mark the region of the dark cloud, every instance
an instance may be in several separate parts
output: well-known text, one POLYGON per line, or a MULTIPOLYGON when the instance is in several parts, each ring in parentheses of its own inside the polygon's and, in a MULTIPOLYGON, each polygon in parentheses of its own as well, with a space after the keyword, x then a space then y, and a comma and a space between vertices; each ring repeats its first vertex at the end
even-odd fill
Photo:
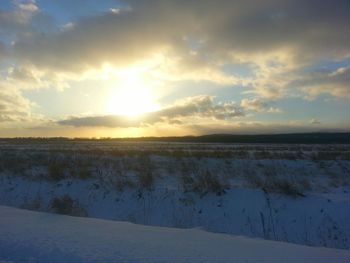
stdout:
MULTIPOLYGON (((31 35, 18 41, 15 46, 15 50, 19 57, 28 61, 39 67, 57 70, 79 72, 86 69, 99 67, 104 63, 110 63, 116 65, 123 65, 126 63, 138 61, 154 53, 166 49, 172 40, 171 31, 167 28, 159 21, 146 17, 142 14, 135 14, 132 12, 123 12, 116 14, 111 12, 100 16, 84 18, 74 23, 70 30, 65 30, 55 34, 31 35)), ((180 37, 179 33, 172 32, 176 37, 180 37)))
MULTIPOLYGON (((323 69, 321 70, 311 69, 307 67, 294 67, 275 71, 268 69, 266 71, 267 73, 256 80, 254 84, 256 90, 251 93, 255 93, 260 96, 274 100, 284 97, 300 97, 304 96, 309 99, 313 99, 321 94, 327 94, 336 97, 350 98, 350 66, 342 66, 334 69, 323 69)), ((350 65, 347 58, 346 60, 342 61, 343 65, 350 65)), ((327 68, 327 64, 325 64, 325 68, 327 68)))
MULTIPOLYGON (((350 21, 349 13, 350 11, 350 1, 344 0, 335 2, 326 0, 296 1, 283 1, 273 0, 270 1, 226 1, 222 7, 228 10, 235 10, 233 14, 226 11, 227 15, 223 23, 219 23, 220 28, 216 26, 211 32, 213 37, 210 39, 214 45, 235 50, 253 52, 264 52, 285 47, 290 48, 294 51, 296 56, 303 56, 303 57, 323 55, 326 51, 328 56, 334 56, 348 54, 350 37, 348 25, 350 21)), ((218 10, 217 17, 220 14, 220 10, 218 10)))
POLYGON ((5 45, 1 42, 0 43, 0 61, 5 58, 6 53, 6 49, 5 45))
POLYGON ((279 123, 245 122, 237 122, 239 123, 229 124, 230 125, 219 124, 214 127, 211 125, 204 125, 196 124, 191 126, 192 134, 199 134, 203 135, 208 134, 219 134, 217 133, 226 134, 274 134, 291 133, 314 132, 347 132, 350 128, 349 124, 345 123, 339 123, 332 125, 325 126, 320 123, 316 125, 310 125, 310 123, 302 122, 298 125, 285 123, 279 123))
POLYGON ((39 9, 35 3, 35 1, 28 1, 27 3, 23 3, 19 1, 13 1, 14 9, 10 10, 0 10, 0 22, 1 26, 0 29, 0 33, 5 33, 12 34, 18 31, 22 31, 29 28, 31 25, 32 19, 35 14, 39 12, 39 9))
POLYGON ((125 127, 123 128, 132 127, 137 127, 141 126, 142 123, 140 119, 133 119, 128 117, 118 116, 109 115, 107 116, 98 116, 78 117, 74 117, 64 120, 57 122, 61 125, 65 125, 79 127, 95 127, 93 126, 102 127, 111 127, 109 128, 118 127, 125 127))
POLYGON ((313 99, 321 94, 327 94, 335 97, 350 98, 350 66, 346 66, 344 67, 339 67, 335 69, 312 70, 303 68, 295 68, 291 70, 275 74, 262 81, 263 83, 257 93, 263 96, 276 99, 285 96, 298 94, 298 96, 305 96, 309 99, 313 99))
POLYGON ((194 96, 178 102, 175 104, 158 111, 147 113, 137 117, 113 116, 114 115, 100 116, 74 117, 57 122, 62 125, 67 125, 81 127, 87 126, 94 127, 92 126, 107 127, 121 127, 125 128, 130 127, 138 127, 151 125, 158 123, 181 124, 181 119, 193 117, 208 118, 219 120, 228 119, 244 115, 243 110, 232 102, 221 104, 214 104, 213 97, 207 96, 194 96))
POLYGON ((29 82, 29 83, 38 81, 31 71, 24 67, 20 67, 22 68, 11 68, 9 72, 9 78, 12 79, 24 82, 29 82))
POLYGON ((289 84, 289 87, 298 87, 308 94, 312 97, 324 93, 332 95, 338 97, 350 97, 350 67, 341 67, 336 70, 330 71, 325 70, 306 74, 300 74, 302 77, 297 78, 289 84))
POLYGON ((92 17, 86 17, 74 22, 75 26, 70 30, 52 34, 34 35, 20 39, 15 46, 16 53, 23 58, 31 61, 41 67, 55 67, 64 70, 78 70, 87 67, 97 67, 104 62, 119 64, 130 62, 144 58, 155 52, 170 50, 182 56, 188 56, 188 52, 193 48, 193 44, 197 45, 197 52, 202 58, 209 59, 222 58, 225 54, 237 52, 248 54, 274 51, 280 49, 287 49, 293 52, 293 56, 303 60, 320 56, 335 57, 349 55, 350 37, 350 2, 346 0, 331 1, 327 0, 294 1, 264 0, 233 1, 229 0, 215 1, 176 1, 164 0, 136 1, 125 1, 130 6, 130 10, 116 14, 111 12, 92 17))

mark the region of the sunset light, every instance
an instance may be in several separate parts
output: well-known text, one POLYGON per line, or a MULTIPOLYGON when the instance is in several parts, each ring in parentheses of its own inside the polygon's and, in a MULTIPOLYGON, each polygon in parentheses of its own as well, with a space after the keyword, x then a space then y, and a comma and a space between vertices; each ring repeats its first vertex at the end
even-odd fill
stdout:
POLYGON ((5 0, 0 2, 0 136, 83 136, 94 137, 117 136, 201 135, 209 133, 251 134, 338 131, 349 131, 350 91, 350 46, 348 29, 350 4, 347 0, 331 1, 298 1, 286 0, 285 4, 274 0, 260 1, 256 0, 238 1, 229 0, 211 1, 183 1, 161 0, 140 1, 120 0, 83 1, 5 0))
POLYGON ((47 262, 199 263, 298 263, 350 263, 350 0, 48 0, 0 0, 0 263, 47 262))
POLYGON ((153 92, 151 84, 147 82, 143 76, 139 72, 132 71, 122 74, 122 75, 118 84, 111 92, 108 99, 107 106, 107 112, 110 114, 132 116, 136 116, 141 114, 158 110, 161 107, 155 101, 153 92))

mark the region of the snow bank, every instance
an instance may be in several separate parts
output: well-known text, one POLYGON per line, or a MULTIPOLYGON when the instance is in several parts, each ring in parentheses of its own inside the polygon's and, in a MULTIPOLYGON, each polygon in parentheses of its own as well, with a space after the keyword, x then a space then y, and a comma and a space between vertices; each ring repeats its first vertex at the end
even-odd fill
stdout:
POLYGON ((27 262, 138 262, 232 262, 240 263, 255 262, 281 263, 296 262, 331 262, 346 263, 350 262, 350 251, 333 249, 308 247, 279 242, 247 238, 222 234, 209 233, 199 229, 179 229, 143 226, 130 223, 88 218, 82 218, 35 212, 0 206, 0 261, 27 262))

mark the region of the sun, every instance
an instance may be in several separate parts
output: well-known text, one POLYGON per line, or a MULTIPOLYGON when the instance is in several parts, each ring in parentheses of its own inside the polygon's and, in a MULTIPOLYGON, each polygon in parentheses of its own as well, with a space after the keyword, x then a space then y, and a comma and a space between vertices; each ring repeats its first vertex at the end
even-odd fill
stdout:
POLYGON ((155 102, 155 97, 152 91, 152 87, 149 82, 145 79, 141 73, 130 70, 125 72, 120 76, 118 84, 116 88, 113 88, 109 96, 109 101, 107 106, 107 110, 109 114, 117 115, 130 116, 136 116, 141 115, 145 113, 155 111, 159 109, 159 104, 155 102))

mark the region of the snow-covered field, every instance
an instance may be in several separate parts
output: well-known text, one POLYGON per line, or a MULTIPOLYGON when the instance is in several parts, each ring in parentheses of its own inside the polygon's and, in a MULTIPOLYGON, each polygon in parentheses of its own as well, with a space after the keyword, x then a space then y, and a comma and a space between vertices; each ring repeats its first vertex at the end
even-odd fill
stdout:
POLYGON ((294 263, 327 262, 348 263, 350 259, 350 251, 334 249, 310 247, 259 239, 252 239, 233 235, 211 233, 198 229, 180 229, 143 226, 130 223, 87 218, 82 218, 35 212, 0 206, 0 227, 1 231, 0 240, 0 258, 6 262, 133 262, 151 263, 162 262, 187 262, 191 263, 202 262, 224 262, 247 263, 253 262, 268 263, 294 263))
POLYGON ((201 196, 195 193, 185 193, 176 189, 159 188, 152 191, 127 190, 120 192, 113 189, 94 180, 66 180, 59 183, 28 181, 22 178, 2 178, 0 185, 0 197, 3 204, 30 209, 55 212, 52 206, 54 199, 58 197, 64 200, 64 196, 70 196, 73 208, 66 213, 71 214, 107 219, 127 221, 140 224, 183 228, 200 227, 208 231, 248 236, 315 246, 321 246, 348 249, 350 244, 350 198, 350 188, 341 188, 325 193, 309 193, 304 197, 293 197, 281 194, 269 193, 256 189, 234 188, 219 196, 211 193, 201 196))
MULTIPOLYGON (((0 141, 0 204, 33 210, 128 222, 152 226, 184 228, 189 230, 171 230, 174 234, 181 233, 183 239, 194 233, 212 237, 229 238, 238 243, 243 240, 265 246, 283 246, 288 245, 258 240, 253 240, 212 233, 223 233, 312 246, 345 249, 350 249, 350 145, 279 145, 178 143, 83 141, 12 143, 0 141), (200 226, 201 231, 192 229, 200 226)), ((108 222, 114 226, 158 231, 158 228, 144 227, 124 223, 108 222)), ((69 218, 75 222, 93 222, 88 219, 69 218)), ((39 246, 24 248, 27 252, 39 250, 39 246)), ((307 248, 316 253, 327 250, 307 248)), ((56 242, 54 233, 47 242, 56 242)), ((26 213, 15 210, 4 209, 12 213, 26 213)), ((11 253, 11 249, 3 247, 3 251, 11 253)), ((246 262, 261 262, 252 259, 246 262)), ((100 224, 107 221, 95 220, 100 224)), ((28 212, 28 216, 37 215, 28 212)), ((123 253, 107 250, 111 253, 123 253)), ((158 262, 170 262, 165 259, 158 262)), ((166 232, 166 228, 159 228, 166 232)))

